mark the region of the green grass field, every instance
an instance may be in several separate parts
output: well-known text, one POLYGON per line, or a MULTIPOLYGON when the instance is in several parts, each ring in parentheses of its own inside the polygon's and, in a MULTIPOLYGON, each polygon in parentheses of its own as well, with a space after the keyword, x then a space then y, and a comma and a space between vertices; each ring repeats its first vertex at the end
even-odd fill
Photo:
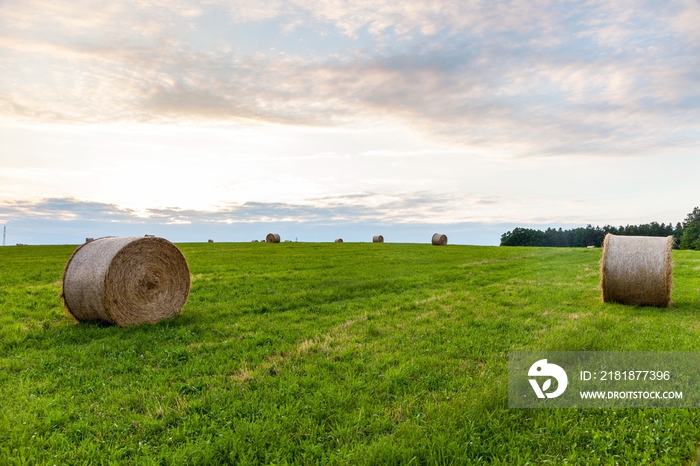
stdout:
POLYGON ((61 272, 74 246, 0 247, 0 465, 31 464, 360 464, 660 464, 695 465, 700 437, 700 411, 689 409, 508 409, 507 404, 507 352, 515 350, 665 350, 700 351, 700 252, 674 251, 674 305, 669 309, 643 308, 601 303, 598 286, 600 250, 334 243, 239 244, 180 244, 194 277, 189 301, 176 320, 126 329, 95 324, 75 324, 66 314, 59 299, 61 272))

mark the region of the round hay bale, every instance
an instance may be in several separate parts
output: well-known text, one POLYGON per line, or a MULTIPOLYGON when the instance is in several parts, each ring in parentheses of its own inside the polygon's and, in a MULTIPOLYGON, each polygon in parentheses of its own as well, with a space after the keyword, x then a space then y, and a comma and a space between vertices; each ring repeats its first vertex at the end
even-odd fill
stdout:
POLYGON ((373 236, 373 242, 383 243, 384 241, 384 239, 382 235, 376 235, 378 236, 373 236))
POLYGON ((256 242, 260 242, 256 239, 255 239, 251 241, 255 243, 256 242))
POLYGON ((280 243, 280 235, 275 233, 270 233, 266 236, 265 241, 267 243, 280 243))
POLYGON ((208 242, 209 243, 214 243, 214 240, 213 239, 209 239, 208 242))
POLYGON ((444 246, 447 245, 447 236, 443 234, 435 233, 432 237, 432 245, 444 246))
POLYGON ((337 243, 343 243, 343 239, 341 238, 337 238, 339 239, 335 239, 334 242, 337 243))
POLYGON ((185 258, 177 247, 164 238, 148 237, 105 237, 84 244, 76 249, 64 269, 62 298, 66 309, 79 321, 99 320, 124 327, 148 322, 153 323, 177 316, 187 300, 190 289, 190 272, 185 258))
POLYGON ((673 236, 661 237, 620 236, 609 234, 604 239, 601 263, 601 281, 602 297, 604 302, 617 302, 627 304, 669 307, 671 299, 672 277, 673 268, 672 259, 673 236))

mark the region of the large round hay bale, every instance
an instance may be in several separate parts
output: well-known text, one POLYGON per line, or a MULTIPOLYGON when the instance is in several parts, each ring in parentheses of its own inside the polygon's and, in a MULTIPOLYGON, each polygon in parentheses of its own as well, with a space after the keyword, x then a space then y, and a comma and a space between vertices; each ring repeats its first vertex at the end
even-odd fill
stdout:
POLYGON ((339 239, 335 239, 334 242, 337 243, 343 243, 343 239, 341 238, 337 238, 339 239))
POLYGON ((117 324, 122 327, 148 322, 153 323, 177 316, 188 298, 190 287, 190 273, 185 257, 175 245, 163 238, 151 237, 105 237, 83 244, 73 253, 64 270, 62 299, 66 308, 79 322, 96 320, 117 324))
POLYGON ((384 241, 384 239, 382 235, 376 235, 378 236, 373 236, 373 242, 383 243, 384 241))
POLYGON ((432 237, 432 245, 444 246, 447 245, 447 236, 443 234, 435 233, 432 237))
POLYGON ((266 237, 265 242, 268 243, 280 243, 280 235, 275 233, 269 233, 266 237))
POLYGON ((673 236, 661 237, 619 236, 607 234, 604 241, 601 262, 601 283, 603 302, 618 302, 627 304, 669 307, 671 299, 672 277, 672 249, 674 240, 673 236))

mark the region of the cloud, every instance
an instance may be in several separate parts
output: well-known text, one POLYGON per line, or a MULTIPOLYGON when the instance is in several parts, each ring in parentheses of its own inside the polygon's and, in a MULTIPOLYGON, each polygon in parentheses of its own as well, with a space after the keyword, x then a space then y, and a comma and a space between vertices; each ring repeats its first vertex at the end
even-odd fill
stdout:
POLYGON ((127 209, 122 209, 112 204, 84 201, 71 198, 52 198, 34 201, 16 201, 0 203, 0 218, 5 222, 28 218, 41 218, 55 220, 92 220, 137 221, 138 217, 135 211, 127 209))
POLYGON ((11 221, 30 218, 38 218, 63 221, 109 221, 123 223, 164 224, 214 223, 252 223, 288 221, 321 224, 374 221, 392 224, 441 222, 454 223, 474 218, 463 215, 449 218, 466 205, 496 204, 499 200, 477 196, 458 197, 417 192, 398 195, 363 193, 315 198, 296 203, 262 202, 231 203, 216 210, 199 210, 175 208, 159 208, 138 210, 123 208, 113 204, 86 201, 70 198, 55 198, 32 201, 17 201, 0 203, 0 221, 11 221))
POLYGON ((120 236, 159 235, 174 241, 205 241, 210 238, 220 241, 249 241, 254 238, 261 239, 272 230, 286 238, 298 238, 302 241, 331 241, 339 236, 348 241, 366 241, 379 232, 390 242, 427 242, 435 231, 447 234, 451 244, 497 244, 501 234, 517 226, 541 228, 582 226, 591 223, 606 224, 641 223, 665 219, 641 217, 631 220, 613 213, 612 217, 596 217, 600 205, 587 206, 588 200, 552 200, 533 198, 437 195, 420 192, 386 195, 366 192, 337 196, 326 196, 295 203, 253 202, 226 205, 216 210, 201 210, 170 208, 136 210, 122 208, 113 204, 86 201, 70 198, 55 198, 31 201, 0 202, 0 225, 7 225, 8 243, 59 244, 82 242, 85 237, 120 236), (562 212, 562 206, 569 207, 569 215, 559 215, 554 212, 562 212))
POLYGON ((693 2, 675 2, 664 8, 652 2, 552 1, 478 1, 403 2, 314 0, 285 2, 227 2, 163 1, 105 2, 89 7, 80 1, 65 5, 35 0, 0 4, 0 24, 6 32, 0 39, 0 119, 11 121, 97 123, 131 122, 217 124, 245 119, 296 125, 331 125, 356 126, 383 119, 481 153, 512 155, 631 155, 698 148, 697 127, 700 122, 700 73, 693 64, 700 47, 696 28, 691 27, 699 9, 693 2), (269 32, 265 47, 249 42, 269 32), (245 35, 234 35, 239 28, 248 28, 245 35))
POLYGON ((453 225, 465 223, 493 224, 502 223, 537 224, 585 224, 593 222, 646 222, 659 219, 648 219, 637 212, 631 217, 622 216, 615 209, 601 212, 601 204, 583 199, 574 199, 531 196, 489 196, 466 193, 443 194, 423 191, 392 193, 393 194, 370 192, 314 197, 295 202, 263 202, 223 203, 216 209, 186 209, 174 207, 131 209, 112 204, 86 201, 72 198, 54 198, 26 201, 0 202, 0 223, 34 220, 66 222, 106 222, 125 225, 247 225, 287 222, 307 225, 330 226, 341 224, 424 225, 453 225))
POLYGON ((700 19, 700 3, 694 0, 683 0, 681 3, 683 7, 679 13, 670 18, 670 27, 682 33, 694 46, 700 46, 700 31, 697 26, 700 19))

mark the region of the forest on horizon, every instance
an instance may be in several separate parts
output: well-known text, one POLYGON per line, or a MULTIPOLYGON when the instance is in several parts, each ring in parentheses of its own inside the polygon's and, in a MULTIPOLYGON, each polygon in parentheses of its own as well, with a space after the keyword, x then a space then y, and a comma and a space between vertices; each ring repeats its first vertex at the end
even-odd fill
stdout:
POLYGON ((548 228, 544 231, 535 229, 517 227, 501 235, 501 246, 530 246, 553 247, 601 247, 607 234, 630 236, 674 236, 674 248, 700 250, 700 207, 695 207, 686 217, 683 222, 677 222, 675 226, 671 223, 665 223, 651 222, 647 224, 619 226, 606 225, 602 227, 589 225, 572 229, 548 228))

